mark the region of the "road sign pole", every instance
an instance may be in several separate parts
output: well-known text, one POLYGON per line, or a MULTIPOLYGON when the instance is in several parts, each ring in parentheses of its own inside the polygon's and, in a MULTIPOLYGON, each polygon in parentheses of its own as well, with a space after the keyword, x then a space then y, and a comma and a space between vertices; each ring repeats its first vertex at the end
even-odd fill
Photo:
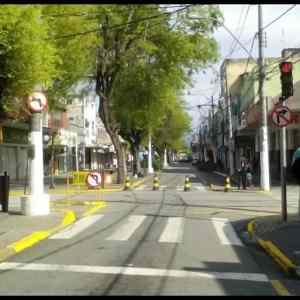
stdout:
POLYGON ((286 155, 286 126, 282 127, 280 131, 281 135, 281 143, 280 143, 281 158, 280 162, 281 166, 281 199, 282 217, 282 221, 285 222, 287 221, 287 207, 286 188, 286 168, 287 164, 286 155))
POLYGON ((31 125, 31 129, 30 136, 31 146, 29 155, 31 159, 30 166, 30 194, 21 197, 21 203, 22 213, 27 216, 48 215, 50 212, 50 200, 49 195, 44 193, 44 172, 43 149, 42 128, 42 124, 41 111, 45 108, 47 101, 45 97, 42 93, 37 92, 32 94, 29 98, 29 108, 32 112, 31 125))
MULTIPOLYGON (((287 221, 287 207, 286 188, 286 169, 287 165, 286 150, 286 126, 281 127, 281 158, 280 162, 281 166, 281 197, 282 217, 282 221, 285 222, 287 221)), ((283 50, 282 55, 284 59, 286 53, 283 50)), ((282 106, 285 106, 285 99, 283 98, 282 106)))

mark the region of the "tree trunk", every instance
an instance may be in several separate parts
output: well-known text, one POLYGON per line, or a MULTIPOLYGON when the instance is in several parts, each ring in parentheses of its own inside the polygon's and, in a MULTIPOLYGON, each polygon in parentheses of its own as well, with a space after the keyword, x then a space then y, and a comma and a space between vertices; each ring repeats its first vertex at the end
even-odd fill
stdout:
POLYGON ((124 182, 127 175, 127 168, 126 163, 125 150, 119 138, 118 134, 116 134, 112 132, 108 132, 111 138, 113 144, 115 148, 118 163, 117 174, 117 183, 120 184, 124 182))
POLYGON ((139 145, 135 144, 132 148, 133 148, 134 164, 134 171, 133 169, 134 174, 137 174, 141 173, 141 165, 139 157, 139 145))

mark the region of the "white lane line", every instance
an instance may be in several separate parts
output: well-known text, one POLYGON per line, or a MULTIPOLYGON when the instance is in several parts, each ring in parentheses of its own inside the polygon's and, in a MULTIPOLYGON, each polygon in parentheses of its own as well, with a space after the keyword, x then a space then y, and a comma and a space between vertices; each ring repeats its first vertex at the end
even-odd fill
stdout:
POLYGON ((228 219, 217 218, 213 218, 211 219, 216 230, 218 236, 220 240, 223 245, 233 245, 244 246, 243 244, 236 234, 231 224, 228 219))
POLYGON ((19 270, 36 271, 73 272, 84 273, 107 274, 117 274, 137 276, 152 276, 184 278, 202 278, 230 280, 237 280, 261 282, 269 282, 268 278, 265 274, 259 273, 244 273, 222 272, 214 272, 190 271, 170 269, 143 268, 131 267, 98 266, 82 265, 69 265, 47 264, 38 264, 32 263, 26 264, 20 263, 6 262, 0 264, 0 270, 19 270))
POLYGON ((159 242, 175 243, 179 243, 182 242, 183 236, 183 218, 181 217, 169 217, 166 225, 164 230, 161 235, 159 239, 159 242))
POLYGON ((203 186, 193 186, 198 190, 205 190, 205 187, 203 186))
POLYGON ((76 222, 75 223, 64 230, 50 237, 49 239, 70 239, 84 230, 96 222, 104 216, 102 215, 93 215, 84 218, 76 222))
POLYGON ((128 221, 119 228, 109 237, 105 240, 113 240, 124 241, 129 239, 130 237, 135 231, 142 223, 145 220, 146 216, 133 215, 126 219, 128 221))
POLYGON ((226 177, 227 175, 223 173, 217 172, 219 171, 215 171, 212 173, 214 173, 221 176, 226 177))

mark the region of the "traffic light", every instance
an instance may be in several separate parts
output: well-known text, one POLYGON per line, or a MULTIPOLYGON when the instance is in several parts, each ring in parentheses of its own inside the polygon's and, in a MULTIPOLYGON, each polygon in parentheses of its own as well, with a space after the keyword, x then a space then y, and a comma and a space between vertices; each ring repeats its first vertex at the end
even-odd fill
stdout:
POLYGON ((293 79, 292 72, 293 66, 291 62, 284 62, 280 63, 280 69, 281 77, 280 75, 282 91, 282 96, 281 100, 285 100, 288 98, 293 95, 293 79))

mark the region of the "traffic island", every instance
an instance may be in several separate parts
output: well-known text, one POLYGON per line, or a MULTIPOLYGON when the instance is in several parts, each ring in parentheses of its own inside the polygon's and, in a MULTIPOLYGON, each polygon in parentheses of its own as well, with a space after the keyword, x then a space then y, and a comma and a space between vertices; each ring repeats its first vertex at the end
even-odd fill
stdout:
POLYGON ((287 274, 294 277, 300 277, 300 242, 299 238, 300 228, 300 223, 299 216, 295 215, 290 215, 288 222, 282 222, 281 216, 271 216, 255 219, 248 223, 247 228, 249 235, 274 261, 279 267, 281 269, 287 274))

